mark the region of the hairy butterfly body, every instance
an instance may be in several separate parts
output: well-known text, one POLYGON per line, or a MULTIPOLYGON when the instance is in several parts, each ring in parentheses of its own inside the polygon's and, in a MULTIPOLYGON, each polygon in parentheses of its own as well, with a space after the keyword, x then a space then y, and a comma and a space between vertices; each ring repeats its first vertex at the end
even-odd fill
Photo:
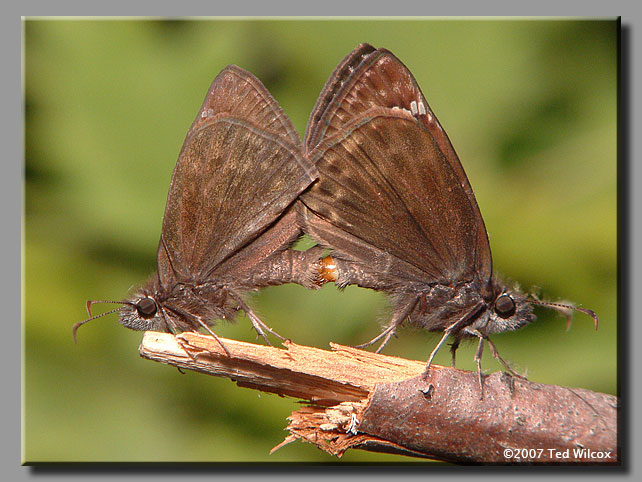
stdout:
MULTIPOLYGON (((152 330, 176 333, 204 328, 216 337, 209 328, 218 319, 231 320, 240 309, 244 310, 258 333, 267 341, 266 331, 278 336, 257 317, 244 301, 243 294, 261 287, 291 282, 309 284, 304 274, 297 271, 306 255, 286 248, 300 235, 295 206, 299 195, 318 177, 317 169, 304 155, 301 140, 290 121, 269 93, 256 77, 236 66, 227 66, 214 80, 184 142, 171 181, 157 254, 157 272, 127 300, 118 309, 121 324, 135 330, 152 330)), ((77 328, 87 321, 74 324, 74 338, 77 328)))
MULTIPOLYGON (((338 66, 326 84, 310 118, 305 141, 305 154, 319 169, 319 179, 301 197, 300 222, 304 231, 322 246, 332 249, 331 256, 319 261, 317 283, 334 282, 339 286, 356 285, 381 291, 390 295, 393 303, 393 315, 386 329, 363 347, 381 341, 378 351, 382 349, 404 321, 444 334, 427 362, 426 374, 437 351, 449 337, 455 338, 452 346, 453 366, 457 347, 463 338, 477 338, 479 342, 476 357, 481 385, 481 360, 483 341, 487 340, 492 353, 510 370, 489 339, 490 335, 520 328, 534 320, 533 303, 564 309, 571 307, 531 299, 516 288, 506 286, 494 275, 488 235, 471 186, 449 139, 430 108, 410 71, 389 51, 362 44, 353 50, 338 66)), ((591 310, 575 308, 594 317, 597 328, 597 318, 591 310)))

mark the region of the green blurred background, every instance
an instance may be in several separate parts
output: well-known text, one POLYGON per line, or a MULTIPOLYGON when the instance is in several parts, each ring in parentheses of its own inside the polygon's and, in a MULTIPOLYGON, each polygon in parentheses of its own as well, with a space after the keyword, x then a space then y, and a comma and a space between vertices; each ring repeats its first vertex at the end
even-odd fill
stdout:
MULTIPOLYGON (((597 333, 588 317, 577 313, 571 331, 565 332, 565 319, 547 310, 538 310, 539 320, 519 331, 494 337, 501 354, 534 381, 615 393, 617 380, 616 147, 617 28, 615 21, 334 20, 330 21, 266 20, 147 21, 143 20, 37 20, 24 22, 25 137, 24 336, 23 458, 27 462, 62 461, 337 461, 308 444, 295 442, 270 455, 268 451, 285 437, 286 417, 300 405, 296 401, 240 388, 228 380, 187 373, 139 358, 141 334, 121 328, 114 314, 80 328, 78 345, 72 344, 71 324, 85 318, 86 299, 120 299, 155 270, 156 250, 170 177, 185 135, 213 78, 226 64, 235 63, 259 77, 303 134, 308 116, 325 81, 339 61, 361 41, 388 48, 410 68, 453 143, 468 174, 490 234, 495 269, 528 289, 537 285, 549 299, 569 299, 598 312, 601 324, 597 333)), ((373 337, 387 314, 383 295, 354 287, 340 292, 330 285, 315 293, 290 285, 267 289, 254 297, 251 304, 268 324, 297 343, 326 348, 329 341, 356 345, 373 337)), ((438 337, 407 327, 386 347, 386 353, 425 361, 438 337)), ((216 327, 220 336, 255 341, 248 319, 241 318, 237 324, 216 327)), ((407 461, 413 459, 351 451, 341 461, 407 461)), ((458 351, 458 367, 474 370, 474 343, 458 351)), ((486 352, 484 366, 488 373, 501 368, 486 352)), ((436 363, 450 364, 446 348, 437 355, 436 363)))

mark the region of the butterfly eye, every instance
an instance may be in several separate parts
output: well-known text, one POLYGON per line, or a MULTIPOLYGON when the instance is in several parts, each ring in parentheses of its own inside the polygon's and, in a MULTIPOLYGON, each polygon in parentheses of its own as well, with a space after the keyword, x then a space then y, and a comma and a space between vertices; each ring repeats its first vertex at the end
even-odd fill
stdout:
POLYGON ((140 315, 144 317, 150 317, 154 315, 157 311, 157 307, 155 301, 148 297, 140 300, 136 305, 137 310, 140 315))
POLYGON ((512 298, 507 294, 503 294, 496 299, 495 304, 495 310, 498 315, 503 318, 507 318, 511 316, 515 313, 516 307, 514 302, 512 298))

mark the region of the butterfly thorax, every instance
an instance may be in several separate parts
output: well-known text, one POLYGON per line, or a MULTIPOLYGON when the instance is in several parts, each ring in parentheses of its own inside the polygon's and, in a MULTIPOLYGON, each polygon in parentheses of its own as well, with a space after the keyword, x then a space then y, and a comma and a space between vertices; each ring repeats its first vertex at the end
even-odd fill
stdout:
POLYGON ((516 330, 533 321, 535 317, 532 313, 532 306, 518 289, 509 289, 493 278, 489 290, 481 290, 480 281, 465 282, 454 285, 436 284, 418 296, 417 302, 409 317, 410 323, 433 331, 443 331, 451 329, 453 334, 458 338, 485 336, 506 331, 516 330), (485 299, 482 295, 482 291, 487 291, 490 295, 485 299))
POLYGON ((417 301, 409 317, 411 324, 433 331, 443 331, 455 323, 461 325, 456 331, 479 320, 488 302, 480 295, 479 283, 475 281, 468 281, 456 284, 435 284, 427 287, 417 294, 417 301))

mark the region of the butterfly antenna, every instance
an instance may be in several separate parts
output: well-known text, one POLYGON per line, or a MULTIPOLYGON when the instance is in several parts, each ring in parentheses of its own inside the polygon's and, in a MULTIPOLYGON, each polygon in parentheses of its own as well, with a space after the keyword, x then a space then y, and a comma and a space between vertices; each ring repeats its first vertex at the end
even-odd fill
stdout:
POLYGON ((560 312, 566 312, 567 320, 567 332, 570 327, 571 319, 573 310, 581 312, 593 318, 595 327, 597 331, 599 322, 598 318, 595 312, 589 309, 574 306, 565 304, 546 302, 538 300, 528 300, 529 303, 535 304, 551 308, 556 310, 560 312))
POLYGON ((84 324, 88 322, 101 317, 118 311, 120 307, 95 316, 93 316, 91 308, 93 304, 98 303, 110 303, 124 305, 122 304, 126 304, 135 305, 132 303, 122 301, 100 300, 89 300, 86 305, 89 316, 89 318, 80 322, 74 324, 72 328, 72 333, 75 344, 76 342, 76 333, 78 328, 84 324))
POLYGON ((91 308, 93 304, 100 303, 123 304, 130 304, 130 303, 122 301, 100 300, 88 300, 86 304, 88 314, 89 314, 90 317, 94 316, 92 314, 91 308))

